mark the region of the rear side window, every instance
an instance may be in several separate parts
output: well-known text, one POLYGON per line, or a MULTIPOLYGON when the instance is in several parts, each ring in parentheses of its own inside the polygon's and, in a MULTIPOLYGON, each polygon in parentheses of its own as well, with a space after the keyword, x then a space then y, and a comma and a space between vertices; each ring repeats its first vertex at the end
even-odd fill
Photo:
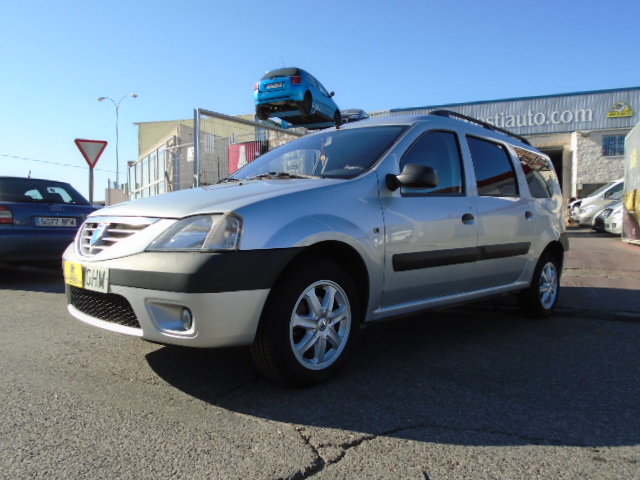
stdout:
POLYGON ((477 181, 478 194, 482 196, 517 196, 519 193, 516 174, 508 152, 502 145, 474 137, 468 136, 467 139, 471 154, 477 181))
POLYGON ((434 168, 438 172, 439 183, 434 189, 410 189, 403 186, 403 194, 460 194, 464 193, 463 184, 463 177, 461 165, 461 157, 457 137, 453 132, 439 131, 432 131, 424 134, 412 145, 403 157, 400 165, 401 169, 408 164, 420 164, 434 168))
POLYGON ((531 195, 535 198, 550 198, 553 194, 553 186, 556 180, 556 176, 549 159, 534 152, 516 146, 515 149, 521 163, 529 188, 531 195))

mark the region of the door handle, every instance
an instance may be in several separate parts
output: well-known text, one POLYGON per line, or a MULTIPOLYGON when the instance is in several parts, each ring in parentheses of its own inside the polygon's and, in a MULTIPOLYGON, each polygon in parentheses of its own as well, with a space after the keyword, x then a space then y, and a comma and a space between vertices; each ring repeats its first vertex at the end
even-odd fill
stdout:
POLYGON ((526 211, 525 214, 525 218, 528 220, 533 220, 534 218, 534 213, 530 211, 526 211))
POLYGON ((470 213, 467 213, 462 216, 462 222, 465 224, 473 224, 475 220, 475 219, 474 215, 470 213))

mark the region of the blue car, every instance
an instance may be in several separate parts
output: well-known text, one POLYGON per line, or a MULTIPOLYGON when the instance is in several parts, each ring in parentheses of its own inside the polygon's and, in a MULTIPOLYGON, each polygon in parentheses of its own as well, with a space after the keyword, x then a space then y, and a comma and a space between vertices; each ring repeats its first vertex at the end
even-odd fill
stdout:
POLYGON ((278 69, 267 72, 255 86, 254 95, 257 119, 264 120, 276 117, 285 121, 284 125, 300 126, 310 129, 317 129, 335 126, 340 126, 342 122, 339 108, 333 100, 334 92, 329 93, 316 78, 307 72, 299 68, 292 67, 278 69))
POLYGON ((92 205, 68 183, 48 180, 18 177, 0 177, 0 263, 25 264, 61 264, 62 254, 68 245, 74 241, 77 230, 89 214, 98 209, 92 205))

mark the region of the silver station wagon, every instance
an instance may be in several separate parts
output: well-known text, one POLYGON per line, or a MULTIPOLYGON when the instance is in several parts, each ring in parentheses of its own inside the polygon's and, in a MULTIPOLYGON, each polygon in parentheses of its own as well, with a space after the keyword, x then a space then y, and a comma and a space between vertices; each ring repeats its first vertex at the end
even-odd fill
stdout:
POLYGON ((257 365, 270 378, 293 385, 313 385, 330 379, 345 363, 359 327, 365 323, 506 293, 517 294, 524 315, 537 318, 551 316, 557 303, 564 253, 568 248, 562 217, 562 197, 550 159, 516 135, 453 112, 440 111, 424 116, 400 116, 366 120, 308 135, 263 155, 218 184, 170 193, 105 208, 90 215, 63 256, 68 307, 71 315, 94 326, 160 343, 205 348, 250 345, 257 365))

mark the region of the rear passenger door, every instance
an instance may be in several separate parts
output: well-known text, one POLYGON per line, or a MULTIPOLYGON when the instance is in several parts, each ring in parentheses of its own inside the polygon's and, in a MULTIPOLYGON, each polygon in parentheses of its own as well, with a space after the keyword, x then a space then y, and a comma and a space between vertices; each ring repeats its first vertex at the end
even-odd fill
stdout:
POLYGON ((503 144, 489 140, 467 135, 467 141, 475 173, 477 192, 476 202, 478 233, 478 260, 475 265, 474 278, 474 291, 513 283, 520 278, 528 262, 528 254, 536 227, 535 207, 527 192, 522 192, 519 184, 513 157, 509 149, 503 144))

